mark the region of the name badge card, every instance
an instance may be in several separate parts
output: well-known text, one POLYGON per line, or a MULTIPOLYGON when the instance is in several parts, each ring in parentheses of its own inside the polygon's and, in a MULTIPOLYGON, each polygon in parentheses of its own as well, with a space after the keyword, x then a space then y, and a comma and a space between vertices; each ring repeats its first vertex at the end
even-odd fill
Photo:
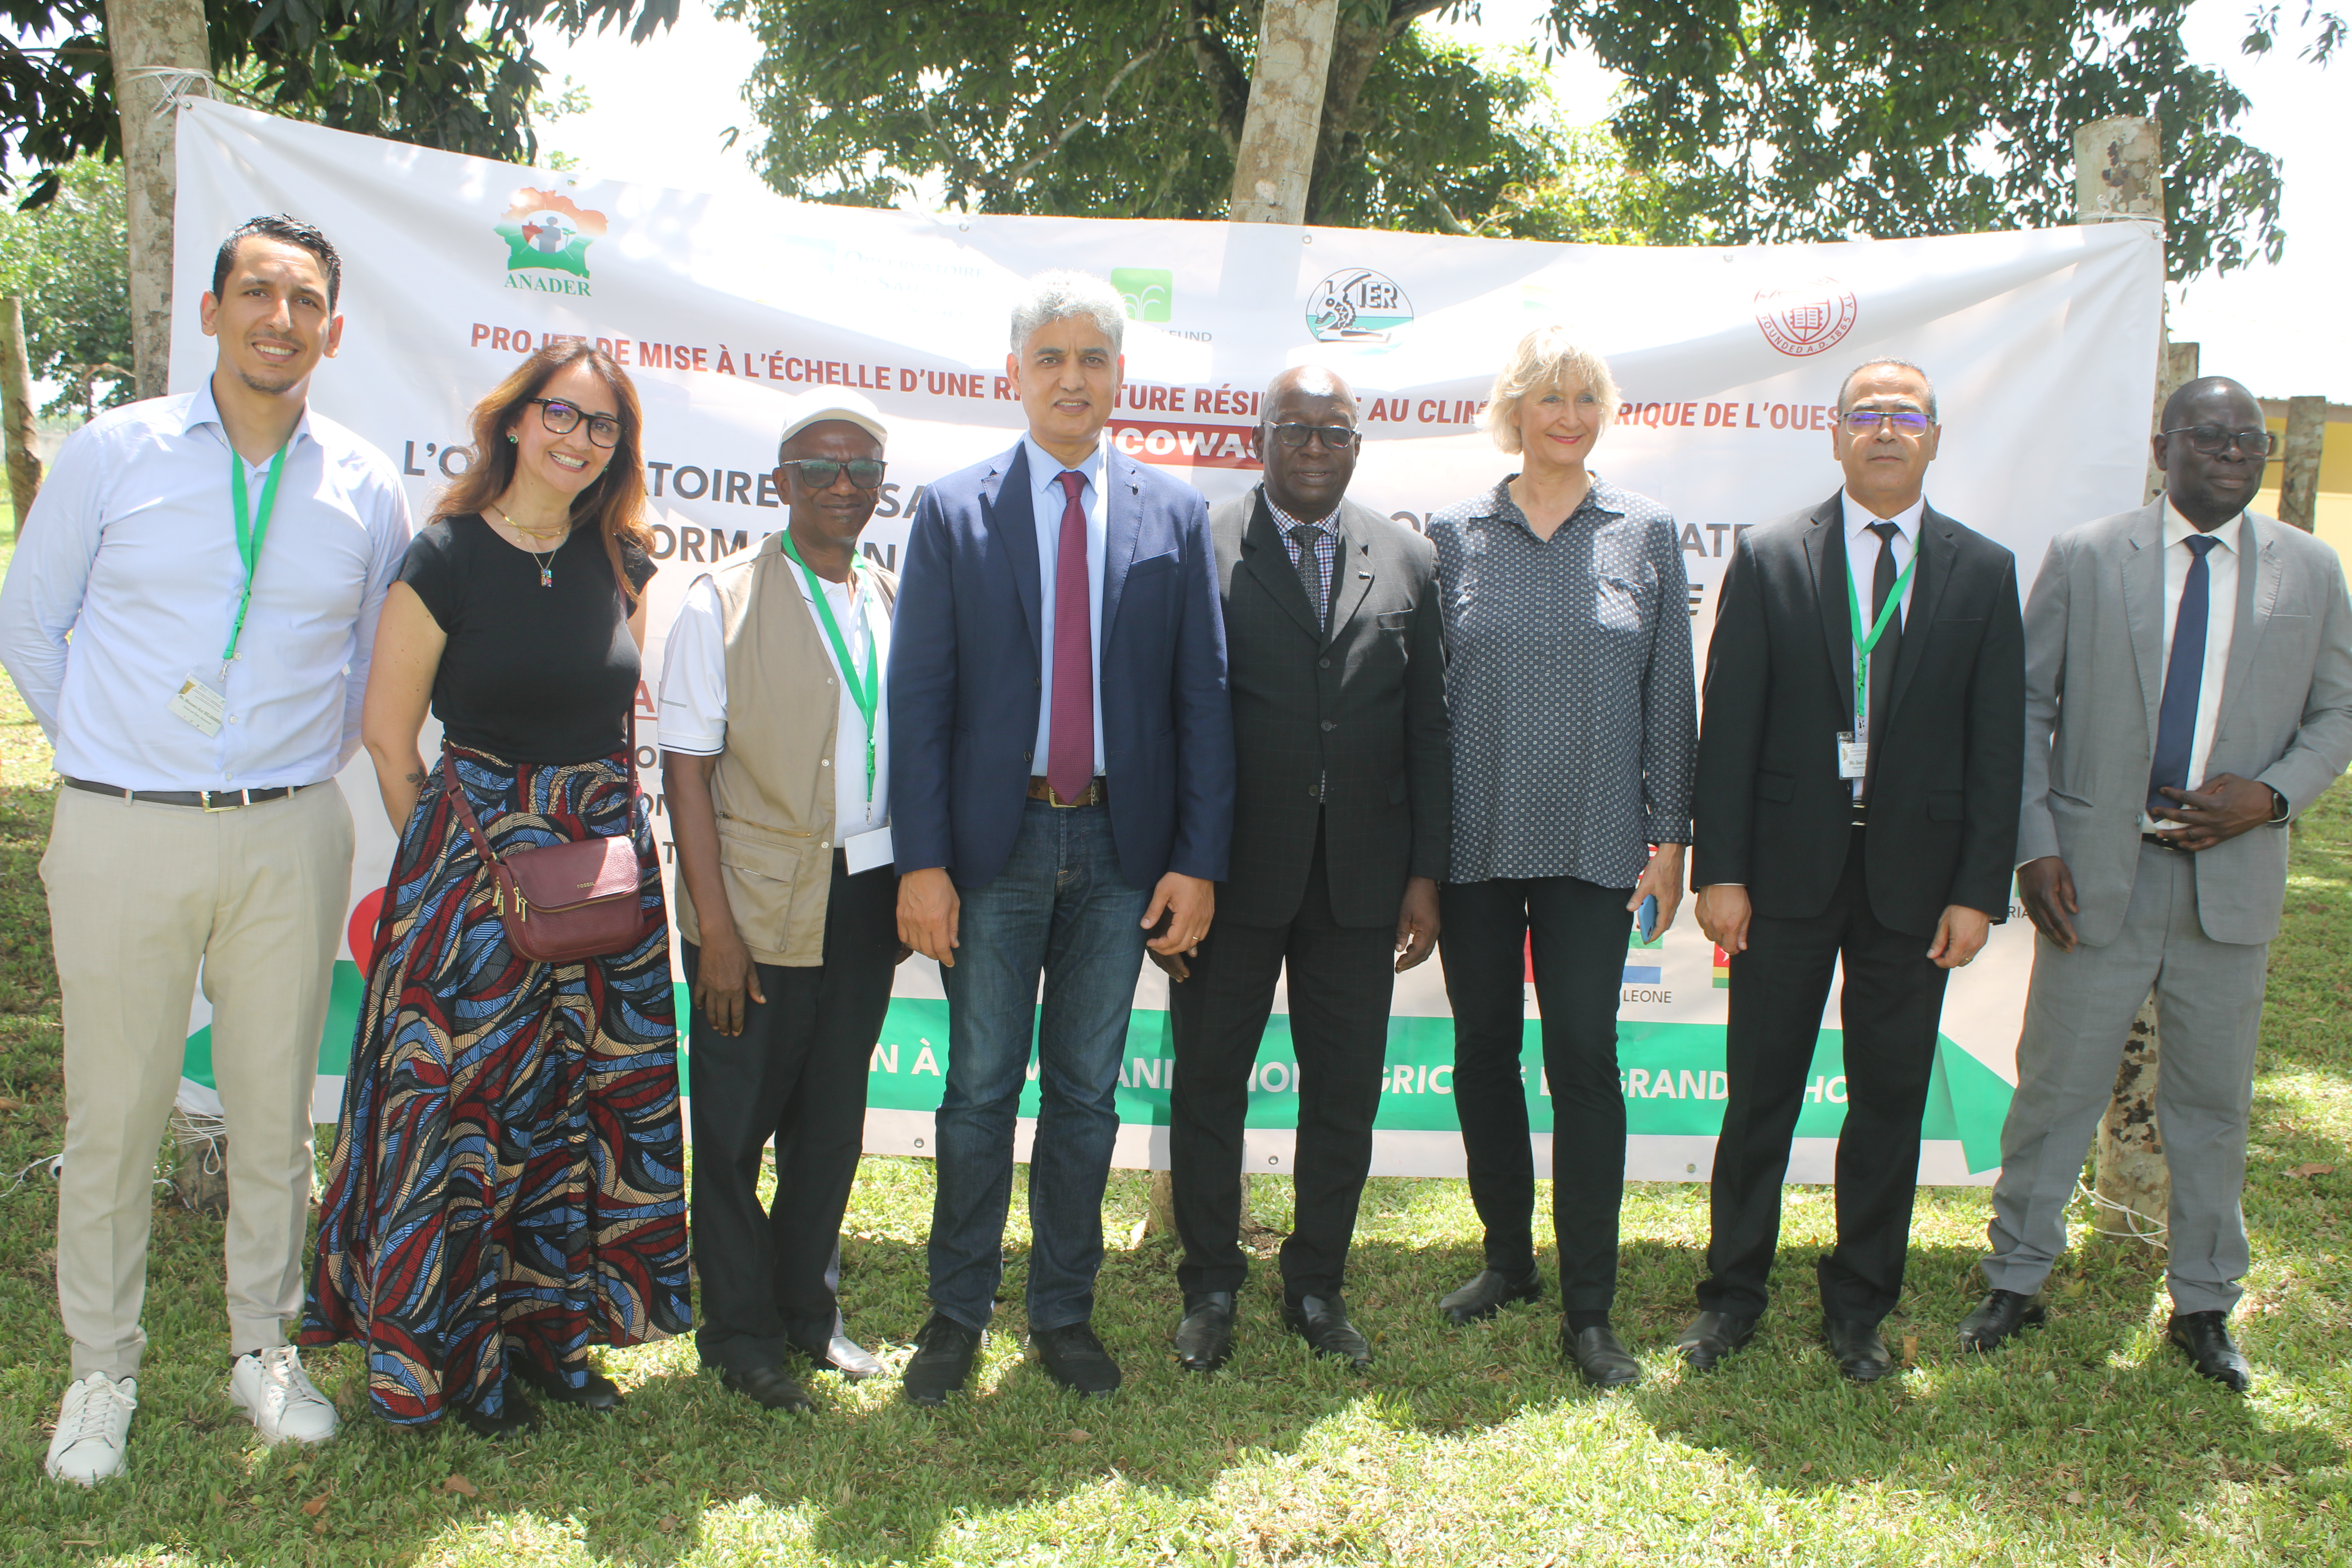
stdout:
POLYGON ((226 714, 226 696, 197 674, 192 672, 184 678, 182 686, 167 704, 169 711, 207 737, 216 736, 222 729, 226 714))
POLYGON ((1866 777, 1868 741, 1857 739, 1853 731, 1840 731, 1837 737, 1838 777, 1842 780, 1858 780, 1866 777))
POLYGON ((893 863, 894 857, 890 827, 887 826, 845 838, 842 842, 847 872, 853 875, 893 863))

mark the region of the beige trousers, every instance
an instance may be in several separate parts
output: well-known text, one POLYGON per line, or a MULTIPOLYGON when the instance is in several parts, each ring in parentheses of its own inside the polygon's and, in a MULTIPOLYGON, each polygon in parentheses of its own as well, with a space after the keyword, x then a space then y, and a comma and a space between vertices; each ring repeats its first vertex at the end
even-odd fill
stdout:
POLYGON ((63 995, 67 1133, 58 1198, 58 1284, 75 1377, 135 1374, 146 1342, 141 1319, 158 1150, 181 1077, 192 997, 199 977, 213 1008, 213 1065, 227 1125, 226 1280, 231 1355, 286 1342, 283 1321, 301 1310, 301 1253, 313 1174, 311 1094, 351 877, 354 828, 341 792, 331 781, 269 803, 221 812, 121 801, 60 785, 49 845, 41 863, 63 995))

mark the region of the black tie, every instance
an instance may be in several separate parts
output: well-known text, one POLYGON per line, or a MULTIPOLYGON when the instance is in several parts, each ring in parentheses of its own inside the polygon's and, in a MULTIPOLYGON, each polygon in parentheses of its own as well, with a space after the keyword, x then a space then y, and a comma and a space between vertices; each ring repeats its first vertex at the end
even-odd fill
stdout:
POLYGON ((1318 546, 1324 531, 1317 524, 1302 524, 1291 531, 1297 549, 1297 571, 1301 585, 1316 615, 1318 630, 1324 628, 1328 616, 1328 587, 1324 579, 1318 546))
MULTIPOLYGON (((1863 797, 1867 800, 1870 783, 1884 747, 1885 721, 1901 636, 1902 613, 1898 604, 1870 655, 1868 700, 1868 737, 1870 744, 1863 797)), ((1882 521, 1869 526, 1879 538, 1880 547, 1873 575, 1871 625, 1874 626, 1895 589, 1898 575, 1893 544, 1901 531, 1897 523, 1882 521)))

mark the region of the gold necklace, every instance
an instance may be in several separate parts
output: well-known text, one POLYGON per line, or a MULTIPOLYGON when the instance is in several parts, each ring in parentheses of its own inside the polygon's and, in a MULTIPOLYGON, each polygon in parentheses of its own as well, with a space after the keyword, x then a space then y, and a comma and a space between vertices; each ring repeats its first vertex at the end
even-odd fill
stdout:
MULTIPOLYGON (((524 529, 518 524, 495 503, 489 503, 489 508, 506 526, 516 533, 530 539, 542 539, 556 536, 557 531, 536 531, 524 529)), ((554 550, 549 551, 544 558, 526 545, 522 547, 532 558, 539 570, 542 588, 551 589, 551 563, 553 555, 562 547, 560 542, 554 550)), ((568 536, 572 527, 568 522, 560 532, 568 536)))

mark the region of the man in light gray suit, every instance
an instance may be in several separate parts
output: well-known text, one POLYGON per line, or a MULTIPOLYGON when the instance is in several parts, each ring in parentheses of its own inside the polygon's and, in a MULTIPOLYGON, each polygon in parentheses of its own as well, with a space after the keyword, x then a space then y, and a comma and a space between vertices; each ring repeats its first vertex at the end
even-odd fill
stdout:
POLYGON ((2026 604, 2027 742, 2017 881, 2039 937, 1983 1270, 1992 1289, 1959 1326, 1962 1347, 1988 1351, 2044 1314, 2034 1296, 2065 1243, 2065 1213, 2137 1009, 2155 987, 2165 1047, 2156 1105, 2171 1177, 2168 1281, 2174 1310, 2168 1334, 2203 1375, 2243 1392, 2251 1370, 2225 1331, 2250 1257, 2240 1201, 2268 945, 2279 928, 2286 869, 2286 826, 2352 761, 2352 611, 2336 552, 2313 536, 2244 509, 2259 487, 2271 441, 2258 403, 2235 381, 2205 377, 2169 399, 2153 450, 2167 484, 2158 501, 2074 529, 2054 540, 2026 604))

